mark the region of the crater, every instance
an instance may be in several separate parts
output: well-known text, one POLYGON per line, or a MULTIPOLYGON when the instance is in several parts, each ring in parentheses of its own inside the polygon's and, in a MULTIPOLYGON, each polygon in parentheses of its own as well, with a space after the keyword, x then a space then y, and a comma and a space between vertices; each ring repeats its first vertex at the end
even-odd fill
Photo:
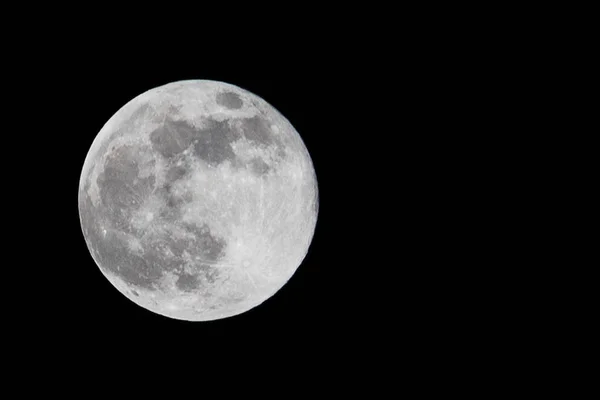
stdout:
POLYGON ((239 96, 235 93, 231 92, 221 92, 216 95, 216 101, 218 105, 225 107, 229 109, 239 109, 242 107, 243 103, 239 96))

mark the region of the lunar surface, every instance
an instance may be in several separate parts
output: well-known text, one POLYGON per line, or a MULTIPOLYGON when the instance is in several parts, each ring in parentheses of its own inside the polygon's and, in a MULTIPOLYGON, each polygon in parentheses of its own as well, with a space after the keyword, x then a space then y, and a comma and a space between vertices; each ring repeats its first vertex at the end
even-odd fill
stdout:
POLYGON ((301 138, 289 121, 263 99, 236 86, 217 81, 191 80, 172 83, 146 91, 122 107, 103 127, 94 140, 85 160, 80 178, 78 199, 81 227, 90 253, 105 277, 123 294, 137 304, 153 312, 176 319, 203 321, 224 318, 242 313, 262 303, 275 293, 290 279, 305 257, 314 234, 318 211, 318 187, 311 158, 301 138))

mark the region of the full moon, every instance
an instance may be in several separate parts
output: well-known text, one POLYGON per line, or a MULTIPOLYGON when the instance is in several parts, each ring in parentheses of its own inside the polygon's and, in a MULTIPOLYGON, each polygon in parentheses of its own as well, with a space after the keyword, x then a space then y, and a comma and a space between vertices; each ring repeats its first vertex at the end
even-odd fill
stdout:
POLYGON ((170 318, 193 321, 215 320, 243 313, 259 305, 276 293, 292 276, 305 258, 314 234, 318 212, 318 189, 314 167, 306 146, 292 124, 272 106, 256 95, 231 84, 206 80, 190 80, 170 83, 142 93, 118 110, 105 124, 95 138, 85 158, 79 183, 78 204, 82 231, 91 256, 105 277, 125 296, 145 309, 170 318))

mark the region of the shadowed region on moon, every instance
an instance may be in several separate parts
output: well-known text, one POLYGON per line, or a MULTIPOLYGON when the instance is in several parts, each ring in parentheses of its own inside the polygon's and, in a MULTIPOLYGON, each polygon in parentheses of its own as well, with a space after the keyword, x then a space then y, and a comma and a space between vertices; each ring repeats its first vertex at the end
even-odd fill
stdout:
MULTIPOLYGON (((193 320, 215 319, 217 310, 226 316, 240 313, 228 307, 248 303, 248 309, 263 301, 287 281, 306 253, 315 225, 318 199, 313 169, 304 174, 289 174, 291 170, 313 168, 307 153, 288 145, 302 142, 298 137, 282 140, 280 127, 275 132, 266 112, 247 108, 259 103, 257 99, 247 103, 234 91, 214 91, 220 84, 207 81, 191 81, 178 88, 177 104, 162 103, 167 100, 158 92, 154 95, 160 102, 147 95, 145 103, 131 103, 129 114, 96 137, 96 153, 88 154, 80 182, 79 206, 82 231, 94 259, 107 276, 120 280, 133 298, 142 300, 155 295, 163 296, 155 304, 168 310, 195 310, 193 320), (196 116, 183 112, 186 89, 193 93, 213 93, 207 104, 220 106, 221 113, 241 113, 218 118, 198 106, 196 116), (184 295, 198 296, 195 305, 183 305, 184 295)), ((289 126, 284 135, 298 135, 289 126)))

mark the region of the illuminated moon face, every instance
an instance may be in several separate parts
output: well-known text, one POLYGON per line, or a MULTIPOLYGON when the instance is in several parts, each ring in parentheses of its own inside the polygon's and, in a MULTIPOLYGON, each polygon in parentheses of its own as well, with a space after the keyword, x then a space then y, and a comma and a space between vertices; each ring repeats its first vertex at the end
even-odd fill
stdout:
POLYGON ((258 305, 270 297, 289 280, 304 258, 313 236, 318 212, 318 191, 314 168, 307 150, 296 130, 277 110, 255 95, 233 85, 215 81, 195 80, 175 82, 145 92, 121 108, 105 125, 94 140, 85 160, 79 185, 79 208, 82 230, 91 254, 103 273, 123 294, 142 307, 169 317, 195 321, 212 320, 240 314, 258 305))

